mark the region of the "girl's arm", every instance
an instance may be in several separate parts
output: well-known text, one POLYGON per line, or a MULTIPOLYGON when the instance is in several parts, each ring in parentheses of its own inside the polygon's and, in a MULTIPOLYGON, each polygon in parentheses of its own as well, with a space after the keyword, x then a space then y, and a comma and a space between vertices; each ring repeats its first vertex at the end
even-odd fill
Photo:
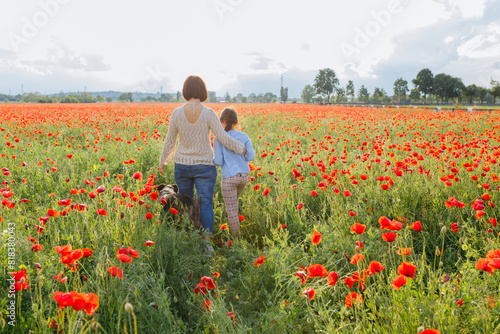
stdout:
POLYGON ((253 161, 255 158, 255 152, 253 148, 251 140, 250 140, 247 135, 248 140, 246 141, 245 146, 247 150, 246 161, 253 161))
POLYGON ((214 134, 215 138, 219 140, 221 144, 229 150, 233 151, 239 154, 243 154, 246 149, 245 145, 241 142, 229 136, 222 126, 218 118, 216 113, 211 109, 209 109, 211 113, 209 119, 208 123, 211 130, 214 134))
POLYGON ((222 166, 223 162, 223 152, 221 143, 216 139, 214 139, 214 156, 215 154, 214 160, 214 164, 217 166, 222 166))
POLYGON ((174 121, 174 115, 172 114, 166 138, 163 147, 160 159, 159 166, 160 171, 163 170, 165 164, 168 164, 172 158, 174 153, 177 140, 178 130, 175 122, 174 121))

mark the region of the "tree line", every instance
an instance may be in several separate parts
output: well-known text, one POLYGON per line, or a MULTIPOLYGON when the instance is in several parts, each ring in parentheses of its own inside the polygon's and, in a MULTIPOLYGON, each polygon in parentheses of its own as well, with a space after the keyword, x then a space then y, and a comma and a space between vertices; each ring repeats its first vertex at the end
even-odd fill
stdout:
POLYGON ((426 68, 418 72, 416 78, 412 80, 413 88, 409 89, 408 82, 402 78, 396 79, 393 86, 393 95, 389 96, 383 88, 375 87, 372 95, 363 84, 356 94, 353 81, 349 80, 345 88, 341 86, 338 78, 334 70, 327 68, 319 70, 313 85, 306 85, 303 90, 301 98, 304 103, 340 103, 347 102, 372 103, 421 103, 425 104, 429 102, 440 103, 464 103, 472 104, 477 102, 495 104, 498 98, 500 103, 500 81, 491 80, 491 88, 478 86, 474 84, 466 86, 460 78, 443 73, 434 75, 430 69, 426 68), (335 98, 331 102, 331 97, 335 98))

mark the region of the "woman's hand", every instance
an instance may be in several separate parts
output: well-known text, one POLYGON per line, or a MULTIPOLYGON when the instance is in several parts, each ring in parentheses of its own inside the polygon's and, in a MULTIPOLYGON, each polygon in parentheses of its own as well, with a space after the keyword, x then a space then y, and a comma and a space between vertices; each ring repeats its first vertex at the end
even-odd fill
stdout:
POLYGON ((164 172, 164 165, 160 166, 158 169, 160 174, 162 175, 166 174, 164 172))

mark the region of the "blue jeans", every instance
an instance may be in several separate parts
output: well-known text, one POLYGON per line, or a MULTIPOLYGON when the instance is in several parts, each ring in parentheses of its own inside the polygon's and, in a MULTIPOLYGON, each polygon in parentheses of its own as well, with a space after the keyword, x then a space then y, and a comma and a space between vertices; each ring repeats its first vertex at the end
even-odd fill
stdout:
POLYGON ((188 195, 194 198, 194 187, 196 187, 196 192, 198 197, 201 197, 200 212, 200 219, 203 229, 210 234, 213 232, 214 220, 213 200, 214 190, 217 178, 217 170, 215 166, 205 165, 187 165, 175 164, 174 171, 174 177, 180 193, 188 195))

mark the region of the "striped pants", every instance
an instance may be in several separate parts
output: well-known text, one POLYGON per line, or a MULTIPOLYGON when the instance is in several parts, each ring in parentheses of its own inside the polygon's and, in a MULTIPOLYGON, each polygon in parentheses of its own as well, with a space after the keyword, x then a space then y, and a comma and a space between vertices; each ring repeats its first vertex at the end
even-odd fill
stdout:
POLYGON ((226 206, 226 210, 228 215, 228 226, 230 231, 233 236, 238 236, 240 229, 240 224, 238 214, 238 198, 243 191, 248 181, 248 174, 242 174, 238 173, 238 174, 232 177, 222 179, 222 193, 224 201, 226 206))

